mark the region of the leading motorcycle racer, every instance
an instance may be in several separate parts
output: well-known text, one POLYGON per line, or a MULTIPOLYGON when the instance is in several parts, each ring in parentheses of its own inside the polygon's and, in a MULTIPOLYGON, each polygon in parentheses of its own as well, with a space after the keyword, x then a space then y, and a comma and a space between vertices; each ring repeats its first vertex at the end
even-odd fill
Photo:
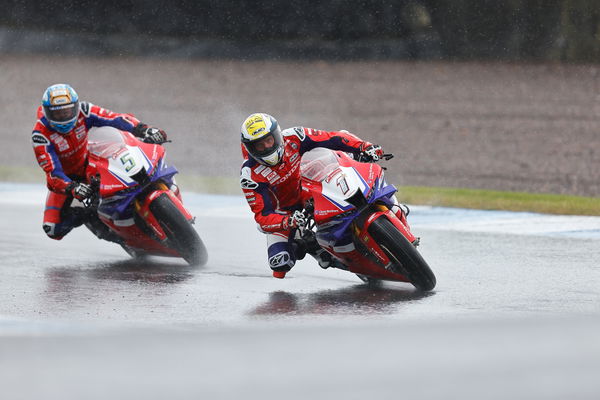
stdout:
MULTIPOLYGON (((92 187, 84 181, 88 157, 88 132, 91 127, 109 126, 130 132, 145 142, 161 144, 166 141, 167 136, 164 131, 142 123, 131 114, 115 113, 96 105, 80 100, 74 89, 69 84, 55 84, 48 87, 44 92, 41 103, 37 110, 37 119, 31 137, 33 149, 38 163, 46 174, 48 191, 43 220, 43 229, 50 238, 60 240, 75 227, 85 222, 82 213, 78 213, 70 206, 74 198, 81 202, 92 195, 92 187)), ((96 232, 103 239, 112 240, 107 229, 104 233, 96 232)), ((101 230, 104 224, 98 224, 101 230)))
MULTIPOLYGON (((284 278, 286 273, 294 266, 297 259, 302 259, 306 251, 314 257, 323 269, 335 265, 336 261, 325 250, 299 249, 293 239, 296 229, 306 223, 306 218, 302 212, 301 195, 300 163, 302 154, 314 148, 321 147, 362 155, 364 161, 378 161, 384 154, 381 147, 363 140, 347 131, 332 132, 303 127, 297 127, 281 130, 277 121, 272 116, 262 113, 255 113, 246 118, 241 127, 242 152, 244 159, 241 169, 240 184, 260 230, 267 235, 268 261, 275 278, 284 278)), ((404 217, 403 210, 399 206, 396 212, 404 217)))

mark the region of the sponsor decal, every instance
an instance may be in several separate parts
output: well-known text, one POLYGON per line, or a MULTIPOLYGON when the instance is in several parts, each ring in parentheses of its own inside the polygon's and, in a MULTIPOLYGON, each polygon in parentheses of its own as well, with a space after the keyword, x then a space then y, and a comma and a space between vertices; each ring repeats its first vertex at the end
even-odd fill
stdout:
POLYGON ((75 134, 77 139, 80 140, 84 137, 85 137, 87 133, 85 127, 85 125, 79 125, 75 130, 75 134))
POLYGON ((257 189, 259 185, 255 182, 250 179, 244 178, 243 177, 240 181, 240 184, 243 189, 247 189, 252 190, 257 189))
POLYGON ((117 188, 121 188, 123 186, 121 185, 115 184, 112 184, 108 185, 101 185, 101 189, 104 190, 108 190, 117 188))
POLYGON ((37 133, 33 135, 32 136, 32 144, 33 142, 34 146, 43 145, 49 145, 50 143, 47 138, 42 135, 38 133, 37 133))
POLYGON ((293 129, 295 133, 300 139, 302 141, 304 140, 306 135, 305 134, 304 129, 301 127, 295 127, 293 129))
POLYGON ((278 267, 287 265, 290 260, 290 255, 286 252, 281 252, 271 257, 269 260, 271 267, 278 267))
POLYGON ((337 168, 329 174, 325 179, 324 181, 327 183, 329 183, 333 178, 334 177, 338 174, 342 172, 343 171, 339 168, 337 168))
POLYGON ((278 174, 274 171, 272 173, 267 176, 266 175, 266 179, 270 182, 268 183, 273 183, 275 181, 279 178, 278 174))
POLYGON ((255 170, 256 173, 259 173, 266 168, 265 166, 261 165, 260 165, 256 167, 255 170))
POLYGON ((89 116, 90 110, 90 106, 88 102, 80 102, 80 109, 83 113, 85 116, 89 116))
POLYGON ((297 144, 293 142, 290 142, 290 147, 295 150, 299 149, 298 148, 297 144))
POLYGON ((269 176, 273 171, 271 168, 267 167, 265 167, 265 169, 260 172, 261 175, 265 177, 269 176))
POLYGON ((299 155, 299 153, 294 153, 290 158, 290 162, 292 163, 298 159, 299 155))
POLYGON ((300 163, 296 163, 290 171, 285 175, 281 178, 281 182, 284 182, 292 176, 298 169, 300 163))
POLYGON ((248 134, 252 137, 256 137, 264 133, 268 132, 266 121, 259 115, 257 115, 248 119, 245 124, 245 129, 248 134))

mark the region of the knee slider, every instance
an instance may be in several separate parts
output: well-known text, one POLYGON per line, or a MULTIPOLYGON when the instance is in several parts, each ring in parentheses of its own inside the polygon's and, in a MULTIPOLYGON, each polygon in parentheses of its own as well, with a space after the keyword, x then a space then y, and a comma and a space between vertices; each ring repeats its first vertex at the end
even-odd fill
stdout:
POLYGON ((42 227, 47 236, 52 239, 58 240, 62 239, 64 235, 62 234, 58 234, 55 232, 56 224, 52 223, 45 222, 42 227))
POLYGON ((287 251, 282 251, 274 255, 269 258, 269 264, 271 268, 276 271, 288 271, 294 266, 295 262, 287 251))

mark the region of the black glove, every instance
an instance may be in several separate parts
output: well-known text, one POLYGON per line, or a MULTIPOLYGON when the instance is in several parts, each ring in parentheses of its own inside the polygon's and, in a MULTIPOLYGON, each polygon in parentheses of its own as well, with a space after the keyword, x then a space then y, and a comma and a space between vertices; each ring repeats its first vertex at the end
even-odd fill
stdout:
POLYGON ((165 131, 157 128, 151 127, 143 123, 139 123, 134 129, 132 133, 137 137, 141 138, 142 141, 146 143, 159 144, 165 143, 167 139, 167 135, 165 131))
POLYGON ((374 162, 378 161, 383 158, 384 152, 380 145, 370 144, 359 153, 358 161, 365 162, 374 162))
POLYGON ((66 189, 67 193, 70 193, 76 200, 82 201, 92 196, 93 190, 91 186, 85 183, 75 182, 71 182, 66 189))

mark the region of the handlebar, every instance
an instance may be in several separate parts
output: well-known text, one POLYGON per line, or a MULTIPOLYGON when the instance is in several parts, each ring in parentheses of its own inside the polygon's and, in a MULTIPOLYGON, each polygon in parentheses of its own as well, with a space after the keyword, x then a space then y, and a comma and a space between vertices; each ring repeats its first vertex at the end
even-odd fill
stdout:
POLYGON ((394 158, 394 154, 390 153, 386 153, 382 155, 380 159, 376 161, 373 160, 371 156, 364 154, 364 152, 359 152, 356 157, 356 161, 361 162, 368 162, 366 163, 373 162, 377 162, 382 160, 386 160, 386 161, 391 159, 394 158))

